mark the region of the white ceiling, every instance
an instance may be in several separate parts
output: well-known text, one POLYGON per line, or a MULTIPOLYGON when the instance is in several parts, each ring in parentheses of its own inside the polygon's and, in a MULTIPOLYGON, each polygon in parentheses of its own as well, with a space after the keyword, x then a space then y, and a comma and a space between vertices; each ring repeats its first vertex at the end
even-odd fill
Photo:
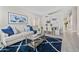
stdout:
POLYGON ((24 10, 28 10, 27 11, 41 15, 44 15, 55 11, 61 9, 65 8, 66 9, 71 7, 61 6, 20 6, 18 7, 24 10))

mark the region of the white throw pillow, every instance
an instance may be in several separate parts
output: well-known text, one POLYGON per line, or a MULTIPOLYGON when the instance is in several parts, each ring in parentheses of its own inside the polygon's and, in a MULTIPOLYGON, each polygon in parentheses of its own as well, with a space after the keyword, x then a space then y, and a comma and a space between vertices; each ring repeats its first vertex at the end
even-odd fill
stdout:
POLYGON ((25 30, 26 32, 30 32, 30 28, 28 27, 26 27, 25 30))

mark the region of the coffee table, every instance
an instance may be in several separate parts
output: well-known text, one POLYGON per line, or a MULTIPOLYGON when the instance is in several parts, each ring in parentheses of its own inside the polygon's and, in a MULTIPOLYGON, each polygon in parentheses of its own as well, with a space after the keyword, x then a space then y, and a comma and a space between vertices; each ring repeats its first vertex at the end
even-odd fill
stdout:
POLYGON ((35 35, 28 36, 27 39, 28 46, 29 46, 35 49, 35 48, 41 44, 45 39, 45 38, 44 34, 33 34, 35 35), (29 44, 28 41, 28 40, 30 40, 29 44))

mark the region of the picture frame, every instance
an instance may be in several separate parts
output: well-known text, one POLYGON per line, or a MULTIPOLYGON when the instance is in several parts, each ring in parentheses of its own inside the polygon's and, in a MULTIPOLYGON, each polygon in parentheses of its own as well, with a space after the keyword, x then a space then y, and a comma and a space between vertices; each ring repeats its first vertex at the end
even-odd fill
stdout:
POLYGON ((15 23, 27 23, 28 19, 28 17, 23 15, 11 12, 8 12, 8 23, 12 23, 10 24, 15 23))

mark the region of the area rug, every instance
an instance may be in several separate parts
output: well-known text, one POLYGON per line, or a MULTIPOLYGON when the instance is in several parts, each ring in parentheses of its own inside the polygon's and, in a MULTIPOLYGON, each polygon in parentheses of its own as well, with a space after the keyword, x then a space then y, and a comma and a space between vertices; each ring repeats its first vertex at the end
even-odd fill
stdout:
POLYGON ((31 47, 27 45, 25 40, 22 41, 17 43, 4 48, 0 48, 0 52, 61 52, 62 39, 58 38, 47 37, 46 35, 46 40, 41 43, 36 49, 34 49, 31 47))

